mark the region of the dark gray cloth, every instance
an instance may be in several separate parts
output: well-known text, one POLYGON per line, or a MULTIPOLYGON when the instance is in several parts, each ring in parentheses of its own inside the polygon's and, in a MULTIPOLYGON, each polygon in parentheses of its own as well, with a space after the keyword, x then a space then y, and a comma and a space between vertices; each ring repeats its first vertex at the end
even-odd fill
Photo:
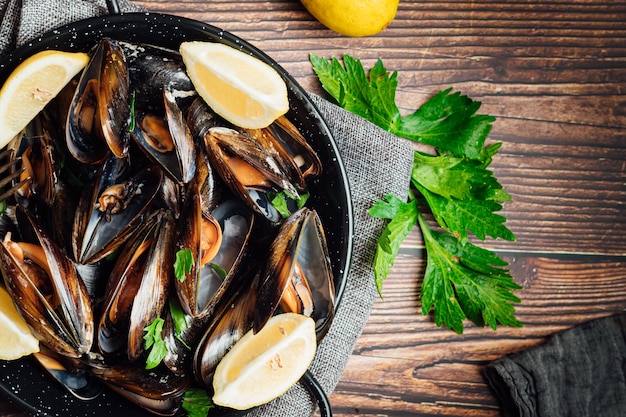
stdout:
POLYGON ((590 321, 554 335, 544 344, 499 359, 488 365, 485 371, 487 379, 499 398, 503 409, 503 416, 529 417, 626 417, 626 314, 619 314, 609 317, 590 321))
MULTIPOLYGON (((331 393, 338 382, 353 348, 370 314, 376 296, 372 265, 376 240, 384 224, 382 220, 371 218, 366 212, 376 200, 389 193, 406 199, 413 158, 413 145, 382 130, 359 117, 347 112, 318 96, 310 94, 333 133, 346 168, 353 201, 355 222, 352 263, 345 291, 331 329, 319 347, 310 370, 327 393, 331 393)), ((2 22, 0 29, 0 57, 15 47, 21 45, 55 27, 74 20, 107 13, 104 1, 80 0, 0 0, 0 15, 2 22)), ((304 387, 297 385, 286 394, 273 402, 255 411, 254 415, 283 417, 310 416, 315 407, 304 387)), ((119 0, 122 11, 137 11, 142 9, 125 0, 119 0)))

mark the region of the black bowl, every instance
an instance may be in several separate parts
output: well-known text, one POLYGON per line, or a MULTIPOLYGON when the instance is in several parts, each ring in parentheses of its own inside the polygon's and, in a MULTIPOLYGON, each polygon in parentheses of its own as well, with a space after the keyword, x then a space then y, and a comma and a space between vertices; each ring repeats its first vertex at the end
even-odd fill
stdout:
MULTIPOLYGON (((267 55, 245 41, 216 27, 193 20, 170 15, 146 13, 130 13, 91 18, 72 23, 52 31, 12 52, 0 62, 0 85, 4 82, 14 68, 27 57, 38 51, 49 49, 72 51, 87 51, 102 37, 109 37, 120 40, 148 43, 177 50, 181 42, 194 40, 218 42, 243 50, 269 64, 283 77, 287 84, 290 103, 288 118, 297 125, 321 158, 324 168, 324 174, 310 185, 311 198, 307 204, 318 211, 326 231, 335 281, 338 303, 341 299, 347 276, 351 257, 353 226, 352 207, 346 174, 334 140, 320 113, 305 92, 289 74, 267 55)), ((12 401, 33 413, 44 416, 72 415, 91 416, 111 416, 118 415, 151 416, 149 413, 111 392, 106 391, 94 401, 84 401, 75 399, 50 380, 32 358, 27 357, 16 361, 0 361, 0 391, 12 401)), ((222 410, 220 415, 233 416, 242 414, 231 410, 222 410)))

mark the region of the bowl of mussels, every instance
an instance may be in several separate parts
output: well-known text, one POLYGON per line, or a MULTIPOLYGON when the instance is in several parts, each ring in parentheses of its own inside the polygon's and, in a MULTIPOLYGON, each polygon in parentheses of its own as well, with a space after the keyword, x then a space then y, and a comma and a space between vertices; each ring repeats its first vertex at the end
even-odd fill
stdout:
MULTIPOLYGON (((289 311, 313 318, 318 343, 327 335, 342 294, 350 264, 353 218, 347 177, 331 132, 307 94, 288 73, 261 51, 230 33, 197 21, 163 14, 135 13, 97 17, 68 24, 12 52, 0 62, 0 86, 18 64, 37 52, 48 49, 89 54, 90 62, 8 145, 17 170, 25 169, 31 181, 6 198, 0 220, 0 267, 5 285, 40 344, 40 356, 0 362, 0 393, 36 415, 64 415, 107 416, 133 409, 135 415, 186 415, 180 404, 189 388, 211 391, 211 378, 219 361, 246 332, 259 330, 271 316, 289 311), (235 126, 218 117, 194 90, 177 49, 185 41, 218 42, 243 51, 273 67, 287 84, 289 111, 269 126, 256 131, 235 126), (146 370, 145 329, 157 319, 162 320, 162 337, 168 352, 159 363, 146 370), (114 72, 128 78, 130 94, 101 94, 103 77, 110 77, 109 63, 121 61, 123 65, 114 72), (119 119, 133 122, 118 133, 126 140, 121 153, 103 137, 102 126, 115 126, 119 119), (230 160, 241 159, 265 180, 258 184, 243 183, 230 160), (177 279, 174 265, 182 249, 194 254, 184 280, 177 279), (284 207, 277 210, 273 199, 286 190, 309 197, 302 206, 287 198, 284 207), (20 258, 10 248, 13 242, 37 248, 40 260, 29 259, 30 252, 20 258), (121 111, 123 116, 97 117, 93 108, 106 100, 111 112, 121 111), (271 149, 249 145, 257 133, 264 135, 271 149), (262 170, 267 167, 288 167, 277 173, 262 170), (207 246, 214 235, 219 235, 219 245, 207 246), (186 324, 183 331, 174 324, 182 318, 186 324), (298 278, 285 272, 298 269, 298 278)), ((217 407, 209 415, 241 415, 241 411, 217 407)))

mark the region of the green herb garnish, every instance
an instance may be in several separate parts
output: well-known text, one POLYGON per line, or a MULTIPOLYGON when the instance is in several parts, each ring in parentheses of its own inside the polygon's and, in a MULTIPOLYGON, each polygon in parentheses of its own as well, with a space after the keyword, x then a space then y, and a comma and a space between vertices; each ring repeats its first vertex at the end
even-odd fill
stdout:
POLYGON ((481 103, 450 89, 440 91, 413 113, 403 117, 396 104, 397 72, 389 74, 380 59, 367 74, 360 61, 348 55, 343 55, 343 64, 335 58, 330 61, 311 54, 310 61, 325 90, 345 109, 363 117, 397 136, 434 147, 433 154, 415 151, 409 200, 405 202, 391 195, 377 202, 369 211, 370 216, 389 220, 378 241, 374 264, 375 280, 379 294, 403 240, 416 225, 420 228, 426 247, 427 265, 422 286, 422 313, 426 315, 433 309, 437 326, 444 325, 459 333, 463 332, 463 322, 466 318, 481 326, 487 325, 496 330, 497 324, 521 327, 512 304, 521 302, 512 292, 520 289, 506 268, 508 264, 493 252, 480 248, 469 242, 470 234, 483 241, 488 237, 515 241, 515 236, 504 224, 506 219, 497 213, 510 198, 488 167, 502 144, 484 145, 496 118, 478 113, 481 103), (422 210, 430 211, 442 230, 432 230, 422 214, 422 210))
POLYGON ((177 297, 170 297, 169 301, 169 305, 170 313, 174 326, 175 336, 186 348, 190 350, 191 348, 181 337, 182 332, 189 328, 189 324, 188 323, 184 312, 177 297))
POLYGON ((210 409, 214 408, 214 405, 206 390, 198 388, 189 388, 184 395, 182 403, 182 407, 187 413, 188 417, 207 417, 210 409))
POLYGON ((297 197, 286 191, 281 191, 271 197, 271 203, 274 208, 278 211, 283 218, 288 218, 292 213, 295 209, 299 209, 303 207, 306 203, 309 197, 310 197, 310 193, 308 192, 302 194, 297 197))
POLYGON ((146 364, 145 369, 152 369, 159 365, 168 352, 167 347, 162 337, 162 332, 164 320, 158 316, 150 325, 144 328, 144 349, 150 351, 146 360, 146 364))
POLYGON ((209 265, 213 270, 219 277, 222 281, 225 279, 228 273, 224 268, 217 264, 213 263, 209 263, 209 265))
POLYGON ((174 266, 175 277, 180 281, 184 281, 186 275, 190 273, 194 263, 193 255, 191 249, 187 248, 184 248, 177 251, 174 266))

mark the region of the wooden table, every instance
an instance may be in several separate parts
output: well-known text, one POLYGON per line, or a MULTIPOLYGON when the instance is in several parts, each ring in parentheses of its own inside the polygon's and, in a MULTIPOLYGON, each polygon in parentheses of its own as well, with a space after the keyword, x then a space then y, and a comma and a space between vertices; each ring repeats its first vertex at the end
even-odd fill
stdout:
POLYGON ((330 398, 335 416, 410 416, 500 416, 499 405, 481 374, 484 365, 504 355, 543 343, 549 335, 588 320, 623 311, 626 305, 626 3, 579 0, 569 2, 481 0, 477 1, 402 1, 395 20, 381 35, 365 38, 345 38, 322 27, 296 0, 161 1, 137 2, 152 11, 179 15, 214 24, 247 40, 273 57, 309 91, 323 93, 308 60, 310 52, 328 58, 349 54, 360 59, 369 68, 381 57, 389 70, 399 70, 398 102, 404 114, 413 110, 440 89, 451 87, 483 103, 481 111, 498 117, 490 138, 504 143, 491 166, 513 200, 503 210, 509 228, 517 235, 517 242, 489 241, 482 245, 498 252, 511 263, 512 275, 525 289, 517 294, 524 300, 516 309, 524 328, 483 329, 468 325, 463 335, 436 327, 431 316, 422 317, 419 288, 425 264, 424 246, 417 230, 408 239, 384 288, 384 301, 378 301, 337 388, 330 398))

